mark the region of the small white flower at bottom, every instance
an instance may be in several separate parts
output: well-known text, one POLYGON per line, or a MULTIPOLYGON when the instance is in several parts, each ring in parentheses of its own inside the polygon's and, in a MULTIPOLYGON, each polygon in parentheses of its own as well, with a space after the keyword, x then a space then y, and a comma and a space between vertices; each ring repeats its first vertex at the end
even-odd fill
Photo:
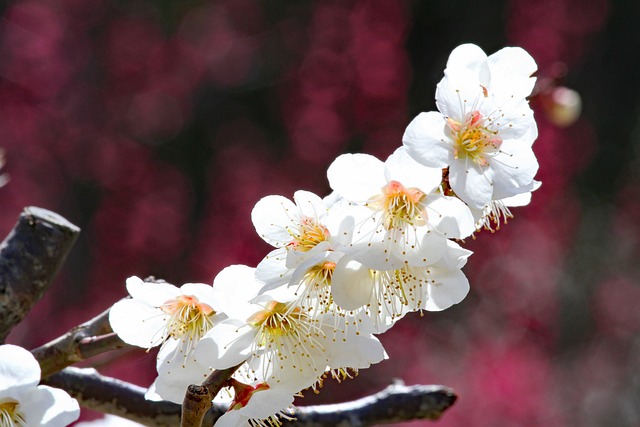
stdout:
POLYGON ((18 346, 6 344, 0 346, 0 427, 28 427, 32 426, 47 427, 61 427, 66 426, 78 419, 80 412, 78 402, 62 390, 42 385, 38 385, 41 374, 40 366, 30 352, 18 346))

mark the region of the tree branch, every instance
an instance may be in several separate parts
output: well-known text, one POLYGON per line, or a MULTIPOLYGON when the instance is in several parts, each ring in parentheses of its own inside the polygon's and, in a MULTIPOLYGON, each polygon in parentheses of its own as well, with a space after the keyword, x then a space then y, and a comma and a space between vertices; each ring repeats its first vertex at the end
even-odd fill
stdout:
POLYGON ((36 207, 26 207, 22 213, 13 229, 0 246, 0 314, 0 344, 4 342, 12 328, 21 321, 49 287, 81 230, 56 213, 36 207))
POLYGON ((299 407, 292 413, 296 421, 284 422, 284 426, 309 427, 326 427, 342 425, 347 425, 353 427, 360 427, 401 422, 421 419, 436 420, 440 418, 446 410, 454 404, 457 399, 455 392, 447 387, 436 385, 420 385, 406 386, 400 382, 389 386, 380 392, 351 402, 315 406, 299 407))
POLYGON ((61 370, 70 365, 108 351, 119 349, 128 346, 113 332, 109 322, 109 308, 98 316, 72 329, 64 335, 33 350, 32 353, 41 366, 43 378, 61 370))
MULTIPOLYGON (((429 386, 421 385, 407 386, 395 384, 373 395, 349 402, 330 405, 299 407, 292 414, 297 420, 284 423, 292 427, 333 427, 340 424, 360 427, 422 419, 438 419, 456 400, 456 395, 450 388, 439 386, 429 386)), ((153 427, 172 427, 180 424, 181 416, 181 406, 176 403, 147 401, 144 397, 145 389, 122 381, 102 376, 92 369, 67 368, 43 380, 43 384, 65 389, 80 402, 82 406, 99 411, 112 414, 153 427)), ((224 413, 225 409, 215 405, 206 413, 202 426, 210 426, 224 413)))
POLYGON ((174 427, 180 423, 181 406, 175 403, 162 401, 158 402, 146 400, 144 396, 146 389, 123 381, 103 376, 93 369, 89 368, 79 368, 69 367, 42 380, 41 383, 54 387, 61 388, 77 399, 81 406, 98 411, 115 415, 153 427, 174 427))

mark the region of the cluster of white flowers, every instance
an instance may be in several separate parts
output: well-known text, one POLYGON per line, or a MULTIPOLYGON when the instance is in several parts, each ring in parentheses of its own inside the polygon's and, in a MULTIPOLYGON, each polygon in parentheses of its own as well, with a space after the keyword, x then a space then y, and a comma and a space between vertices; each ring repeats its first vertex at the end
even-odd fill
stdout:
POLYGON ((506 48, 488 57, 478 46, 467 44, 453 50, 436 93, 437 112, 422 113, 408 125, 401 145, 385 162, 366 154, 342 154, 329 166, 327 177, 333 193, 324 198, 306 191, 297 191, 292 200, 274 194, 258 201, 251 214, 258 235, 274 248, 256 268, 236 264, 221 271, 211 285, 190 283, 178 288, 168 283, 129 278, 126 286, 132 298, 116 303, 109 314, 113 330, 126 342, 146 348, 161 346, 157 360, 158 376, 146 397, 182 403, 188 384, 201 382, 215 370, 240 366, 219 400, 229 402, 229 411, 217 421, 216 426, 275 425, 300 391, 317 385, 328 375, 341 379, 388 357, 377 337, 409 312, 442 310, 460 302, 470 289, 462 269, 471 253, 460 245, 480 229, 497 227, 512 215, 508 207, 526 205, 539 183, 533 178, 539 168, 531 147, 538 133, 527 97, 533 91, 535 61, 521 48, 506 48))

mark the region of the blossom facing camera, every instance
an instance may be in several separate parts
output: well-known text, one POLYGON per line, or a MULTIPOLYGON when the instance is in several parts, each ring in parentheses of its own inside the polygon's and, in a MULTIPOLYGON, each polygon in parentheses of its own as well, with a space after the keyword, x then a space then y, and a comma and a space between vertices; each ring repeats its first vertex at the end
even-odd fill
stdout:
POLYGON ((383 270, 397 269, 407 266, 429 266, 443 255, 448 238, 465 238, 472 234, 474 227, 473 217, 467 206, 456 198, 443 195, 439 190, 442 177, 441 169, 426 167, 409 156, 405 148, 400 147, 384 162, 368 154, 347 154, 339 156, 330 166, 327 172, 330 187, 350 203, 350 214, 355 220, 352 244, 345 251, 354 259, 372 269, 383 270))
POLYGON ((30 352, 18 346, 8 344, 0 346, 0 427, 25 427, 29 426, 50 427, 61 427, 66 426, 79 418, 80 412, 78 402, 62 390, 38 384, 40 380, 41 372, 39 364, 30 352))
POLYGON ((538 164, 531 147, 538 135, 536 123, 527 98, 531 93, 536 79, 530 76, 538 69, 532 57, 521 48, 507 47, 488 57, 477 45, 465 44, 454 49, 449 58, 444 77, 438 85, 436 92, 436 102, 439 112, 422 113, 409 124, 403 137, 403 144, 414 159, 428 167, 448 168, 449 183, 453 192, 472 208, 482 209, 493 200, 500 200, 533 190, 538 164))
POLYGON ((127 279, 126 286, 132 298, 119 301, 111 309, 109 319, 113 330, 126 343, 144 348, 150 348, 160 345, 159 359, 175 368, 186 367, 187 359, 192 356, 194 348, 203 336, 220 320, 224 317, 215 297, 212 286, 200 283, 187 283, 179 288, 166 282, 146 282, 135 276, 127 279))

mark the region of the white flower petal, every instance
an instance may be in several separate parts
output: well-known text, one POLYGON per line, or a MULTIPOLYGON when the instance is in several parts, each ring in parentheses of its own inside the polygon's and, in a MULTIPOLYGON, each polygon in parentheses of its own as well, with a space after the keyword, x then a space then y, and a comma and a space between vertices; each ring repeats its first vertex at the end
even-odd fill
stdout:
POLYGON ((385 175, 387 182, 396 181, 400 183, 406 188, 417 188, 426 194, 438 188, 442 180, 442 168, 431 168, 423 165, 414 160, 408 153, 406 147, 399 147, 385 162, 385 175))
POLYGON ((446 65, 447 68, 454 68, 458 67, 474 69, 487 60, 487 55, 481 48, 474 44, 468 43, 467 44, 463 44, 457 47, 451 52, 446 65))
POLYGON ((434 227, 437 231, 443 234, 448 238, 464 239, 472 234, 475 230, 475 222, 472 214, 467 205, 460 200, 454 197, 450 197, 434 194, 428 196, 427 205, 427 212, 429 224, 434 227))
POLYGON ((15 398, 19 398, 22 392, 34 387, 39 383, 41 372, 39 364, 28 350, 18 346, 9 344, 0 345, 0 400, 6 396, 6 392, 10 389, 15 398))
POLYGON ((317 259, 323 257, 325 252, 332 250, 331 246, 331 242, 326 241, 322 241, 315 246, 310 250, 305 252, 301 251, 294 251, 290 250, 287 254, 286 264, 287 268, 291 269, 295 269, 301 264, 312 258, 317 259))
POLYGON ((402 264, 402 261, 397 260, 392 257, 391 248, 394 246, 383 242, 378 242, 364 243, 364 242, 351 245, 346 252, 351 259, 363 264, 367 267, 376 270, 384 270, 393 269, 398 263, 402 264))
POLYGON ((498 200, 513 196, 520 193, 531 191, 533 179, 538 170, 538 163, 534 153, 528 146, 523 145, 519 145, 515 144, 505 144, 504 150, 505 154, 499 156, 492 160, 491 166, 494 173, 492 178, 493 186, 493 195, 492 199, 498 200))
POLYGON ((294 201, 298 209, 302 215, 315 219, 319 222, 324 222, 322 221, 326 215, 328 210, 323 201, 320 197, 313 193, 308 191, 299 190, 294 193, 294 201))
POLYGON ((520 207, 528 205, 531 201, 532 195, 532 191, 536 190, 540 187, 541 183, 534 180, 531 186, 531 190, 517 195, 501 199, 502 203, 506 206, 513 207, 520 207))
POLYGON ((447 68, 445 71, 445 76, 438 84, 436 90, 436 105, 443 116, 462 122, 466 114, 479 108, 478 101, 484 99, 483 86, 479 75, 468 69, 464 68, 447 68))
POLYGON ((71 397, 63 390, 46 386, 38 386, 25 395, 20 402, 28 426, 55 427, 63 427, 68 425, 79 418, 80 413, 80 409, 77 401, 71 397))
POLYGON ((437 112, 420 113, 407 127, 402 139, 404 145, 407 149, 409 155, 418 162, 428 167, 439 168, 443 168, 451 164, 453 160, 453 153, 452 142, 445 131, 446 125, 446 120, 444 116, 437 112))
POLYGON ((334 300, 338 306, 346 310, 355 310, 367 304, 371 299, 373 288, 373 281, 369 269, 362 264, 354 260, 344 256, 337 264, 332 277, 332 293, 334 300))
POLYGON ((160 399, 180 404, 184 401, 187 388, 191 384, 200 384, 213 372, 213 368, 207 368, 196 361, 191 359, 174 358, 164 360, 163 363, 158 364, 158 376, 147 393, 152 400, 160 399))
POLYGON ((333 191, 331 193, 323 198, 323 203, 325 207, 329 209, 333 207, 336 203, 340 202, 343 198, 337 192, 333 191))
POLYGON ((287 252, 285 248, 279 248, 269 253, 258 265, 255 271, 255 279, 265 284, 265 285, 260 292, 279 286, 286 284, 291 276, 292 270, 286 266, 287 252))
POLYGON ((264 240, 273 246, 278 247, 283 246, 291 240, 291 236, 288 231, 287 227, 291 227, 293 223, 291 219, 298 218, 298 210, 295 204, 287 198, 276 195, 271 195, 263 198, 256 203, 251 213, 251 218, 257 233, 264 240))
POLYGON ((283 388, 274 387, 264 390, 254 392, 247 405, 240 410, 244 416, 253 419, 263 419, 275 414, 287 408, 293 403, 295 390, 293 391, 283 388))
POLYGON ((487 62, 491 71, 491 91, 507 93, 514 96, 524 98, 531 94, 536 79, 530 77, 537 69, 537 65, 535 61, 524 49, 517 47, 506 47, 491 55, 487 58, 487 62))
POLYGON ((466 263, 468 258, 473 254, 473 252, 463 248, 458 244, 448 239, 447 244, 447 248, 440 259, 439 259, 435 265, 438 268, 444 270, 454 270, 463 268, 466 263))
POLYGON ((428 295, 424 309, 431 311, 440 311, 460 302, 465 298, 470 289, 468 280, 461 270, 447 270, 443 271, 433 271, 432 276, 435 282, 428 285, 428 295))
POLYGON ((213 286, 217 305, 223 307, 223 311, 229 318, 233 318, 245 321, 249 316, 255 312, 255 308, 247 302, 256 296, 264 284, 255 280, 255 269, 244 265, 234 265, 223 268, 214 279, 213 286))
POLYGON ((331 369, 343 368, 347 368, 363 369, 388 358, 386 351, 378 339, 371 334, 364 333, 353 328, 348 328, 343 325, 340 325, 342 329, 347 331, 345 336, 333 342, 327 344, 327 349, 330 361, 329 365, 331 369))
POLYGON ((450 167, 449 180, 451 187, 457 196, 470 206, 481 209, 492 200, 493 192, 493 186, 492 181, 493 171, 487 167, 479 167, 472 162, 465 159, 459 159, 450 167))
POLYGON ((329 183, 332 189, 348 200, 358 202, 365 202, 371 197, 380 193, 381 189, 387 184, 384 178, 384 163, 373 156, 366 154, 345 154, 338 156, 329 167, 327 173, 329 183))
POLYGON ((353 215, 353 208, 364 208, 370 213, 368 209, 361 206, 350 205, 347 203, 336 203, 330 209, 326 218, 326 225, 331 234, 331 243, 333 250, 337 250, 351 243, 356 220, 353 215))
POLYGON ((135 276, 127 278, 126 283, 127 290, 134 299, 141 300, 154 307, 158 307, 164 304, 164 303, 177 297, 181 294, 178 288, 171 284, 163 282, 146 282, 135 276))
POLYGON ((126 343, 144 348, 150 348, 161 344, 163 340, 167 317, 160 309, 153 307, 137 299, 125 299, 114 304, 109 313, 109 321, 114 332, 126 343))
MULTIPOLYGON (((430 232, 427 227, 420 227, 417 234, 409 233, 405 235, 406 240, 403 246, 396 245, 392 246, 392 251, 394 262, 389 263, 393 265, 392 269, 401 268, 406 265, 415 266, 423 266, 430 265, 439 260, 446 248, 448 239, 435 232, 430 232)), ((386 270, 384 268, 379 270, 386 270)))
POLYGON ((249 326, 244 326, 238 322, 229 320, 221 323, 212 328, 199 342, 194 352, 196 359, 200 364, 210 366, 216 369, 225 369, 238 364, 247 359, 251 353, 251 349, 256 337, 256 329, 249 326))
POLYGON ((490 128, 497 132, 497 136, 503 141, 508 140, 518 140, 521 144, 525 144, 531 146, 537 137, 537 126, 534 118, 534 114, 527 100, 522 99, 517 102, 510 100, 502 103, 494 102, 486 102, 482 104, 480 111, 491 123, 490 128))

